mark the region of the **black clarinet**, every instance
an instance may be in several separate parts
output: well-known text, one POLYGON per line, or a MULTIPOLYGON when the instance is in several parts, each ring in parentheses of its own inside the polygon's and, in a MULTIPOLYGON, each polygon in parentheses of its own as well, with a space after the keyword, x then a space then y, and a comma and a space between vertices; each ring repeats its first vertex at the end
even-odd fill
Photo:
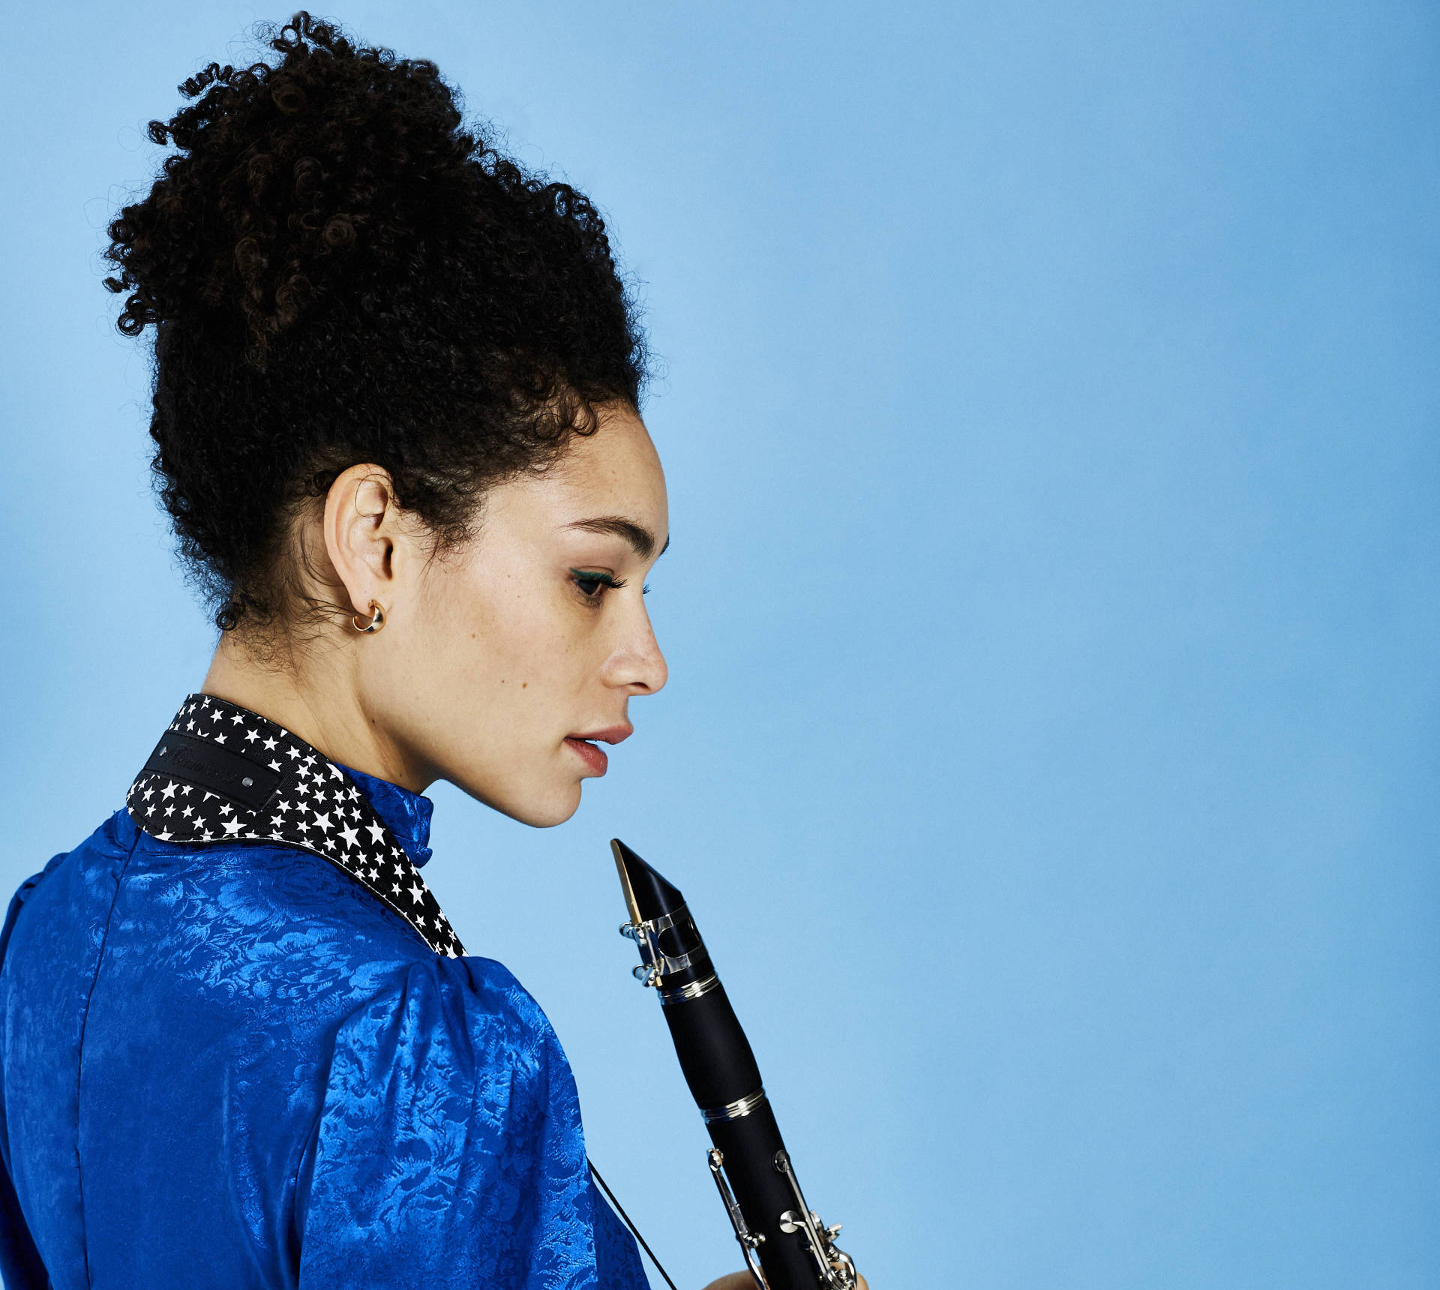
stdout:
POLYGON ((855 1290, 855 1264, 834 1244, 841 1225, 826 1227, 806 1203, 764 1089, 754 1054, 731 1006, 681 892, 617 838, 611 844, 630 916, 620 933, 637 943, 642 962, 633 972, 642 983, 656 988, 683 1072, 710 1135, 709 1166, 751 1273, 760 1290, 855 1290))

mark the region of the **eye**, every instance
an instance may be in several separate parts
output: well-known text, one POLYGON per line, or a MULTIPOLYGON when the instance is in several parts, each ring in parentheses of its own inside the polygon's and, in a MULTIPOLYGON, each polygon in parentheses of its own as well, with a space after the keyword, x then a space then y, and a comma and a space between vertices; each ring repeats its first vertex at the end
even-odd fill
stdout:
POLYGON ((569 570, 576 587, 587 600, 597 601, 601 599, 605 590, 615 590, 626 586, 625 581, 603 571, 593 571, 573 568, 569 570))

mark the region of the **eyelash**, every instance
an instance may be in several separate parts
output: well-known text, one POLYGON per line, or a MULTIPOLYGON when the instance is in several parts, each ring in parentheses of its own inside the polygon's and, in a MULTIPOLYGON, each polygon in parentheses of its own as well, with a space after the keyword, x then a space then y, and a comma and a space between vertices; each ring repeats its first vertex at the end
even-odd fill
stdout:
MULTIPOLYGON (((587 600, 597 602, 603 597, 599 587, 608 590, 617 590, 626 586, 627 580, 618 579, 608 573, 571 568, 572 579, 583 597, 587 600), (583 583, 596 583, 597 590, 590 592, 584 591, 583 583)), ((649 594, 650 588, 646 584, 642 589, 642 594, 649 594)))

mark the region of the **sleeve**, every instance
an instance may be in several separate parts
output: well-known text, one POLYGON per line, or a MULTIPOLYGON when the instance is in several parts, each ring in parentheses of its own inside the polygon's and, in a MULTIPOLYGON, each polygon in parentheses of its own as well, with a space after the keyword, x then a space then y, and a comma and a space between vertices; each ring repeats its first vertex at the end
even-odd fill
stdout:
POLYGON ((599 1286, 604 1290, 631 1290, 634 1286, 649 1290, 649 1282, 644 1272, 636 1240, 604 1199, 599 1196, 592 1183, 592 1203, 595 1215, 594 1239, 599 1286))
POLYGON ((301 1290, 311 1287, 436 1290, 646 1290, 634 1247, 628 1261, 601 1213, 589 1177, 574 1080, 552 1029, 535 1003, 502 967, 482 958, 435 959, 409 966, 397 982, 350 1016, 337 1032, 322 1106, 296 1182, 301 1290))
MULTIPOLYGON (((9 1043, 0 1046, 0 1282, 9 1290, 48 1290, 50 1280, 20 1206, 12 1174, 9 1141, 7 1108, 4 1093, 3 1051, 9 1043)), ((56 856, 42 873, 28 879, 12 898, 0 938, 0 974, 16 920, 28 894, 63 856, 56 856)))

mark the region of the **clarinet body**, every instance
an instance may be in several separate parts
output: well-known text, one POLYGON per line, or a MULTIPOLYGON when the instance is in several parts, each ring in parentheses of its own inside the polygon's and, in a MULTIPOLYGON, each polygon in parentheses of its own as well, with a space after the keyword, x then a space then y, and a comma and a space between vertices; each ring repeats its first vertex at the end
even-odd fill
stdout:
POLYGON ((634 974, 646 985, 656 988, 684 1075, 714 1145, 708 1152, 709 1167, 758 1290, 854 1290, 857 1278, 852 1260, 834 1245, 840 1226, 826 1227, 806 1203, 764 1089, 758 1065, 680 892, 617 838, 611 844, 630 916, 620 932, 637 943, 642 961, 634 974))

